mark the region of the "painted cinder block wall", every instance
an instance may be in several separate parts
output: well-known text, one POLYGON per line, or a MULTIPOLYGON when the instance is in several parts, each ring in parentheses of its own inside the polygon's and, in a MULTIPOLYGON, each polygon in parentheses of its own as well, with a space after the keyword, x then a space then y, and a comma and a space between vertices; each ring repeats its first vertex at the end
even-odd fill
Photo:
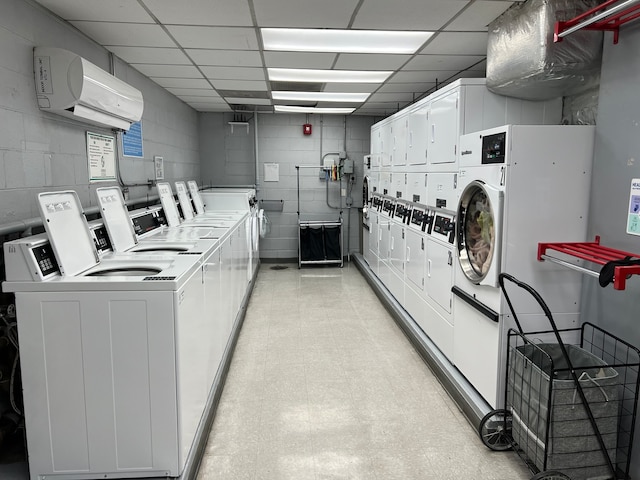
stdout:
MULTIPOLYGON (((96 205, 95 188, 115 183, 90 183, 88 179, 86 144, 86 131, 112 135, 111 129, 92 126, 39 110, 36 101, 33 71, 33 46, 47 46, 63 48, 74 52, 109 72, 109 55, 107 51, 90 40, 67 23, 62 21, 35 3, 27 0, 3 0, 0 19, 0 131, 0 225, 40 216, 35 200, 38 192, 67 189, 77 190, 84 207, 96 205)), ((122 157, 121 174, 125 183, 144 183, 154 177, 153 155, 163 156, 165 163, 165 178, 171 181, 179 179, 196 178, 200 175, 200 157, 198 149, 198 114, 190 107, 116 57, 114 62, 116 76, 142 91, 145 105, 142 121, 144 158, 122 157)), ((156 193, 154 189, 143 186, 129 188, 129 198, 136 198, 156 193)))
MULTIPOLYGON (((234 126, 233 132, 228 122, 233 120, 233 114, 202 113, 200 120, 200 148, 202 159, 202 185, 252 185, 257 182, 259 200, 283 200, 283 212, 266 211, 270 224, 270 232, 261 242, 261 259, 287 260, 298 259, 298 203, 296 166, 315 166, 319 168, 300 168, 300 219, 305 220, 338 220, 341 211, 327 206, 327 185, 329 192, 329 205, 339 207, 342 199, 343 237, 344 254, 359 251, 361 228, 359 213, 362 205, 363 156, 369 152, 371 126, 378 118, 359 116, 288 114, 248 114, 249 128, 234 126), (347 157, 354 162, 355 183, 351 187, 352 207, 350 211, 346 208, 346 196, 341 196, 341 190, 349 188, 346 178, 341 182, 319 180, 321 158, 328 153, 338 153, 346 150, 347 157), (277 164, 279 173, 278 182, 264 181, 264 164, 277 164), (312 124, 312 135, 304 135, 302 127, 306 123, 312 124)), ((329 155, 328 159, 339 160, 337 155, 329 155)))

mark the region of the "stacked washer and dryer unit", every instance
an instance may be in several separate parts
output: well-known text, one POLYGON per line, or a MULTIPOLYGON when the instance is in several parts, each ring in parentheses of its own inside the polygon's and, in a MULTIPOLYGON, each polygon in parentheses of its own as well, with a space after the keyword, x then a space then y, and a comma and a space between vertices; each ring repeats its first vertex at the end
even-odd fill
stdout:
MULTIPOLYGON (((498 320, 506 316, 499 289, 482 283, 485 278, 468 280, 464 273, 470 270, 459 258, 465 254, 459 243, 461 218, 478 197, 468 200, 469 193, 462 195, 475 173, 469 164, 478 163, 478 171, 483 171, 478 148, 469 146, 484 130, 497 127, 496 132, 529 132, 532 155, 537 151, 546 156, 537 163, 539 170, 528 160, 527 178, 538 187, 538 196, 548 187, 549 196, 538 204, 544 208, 578 180, 580 192, 573 200, 585 213, 584 186, 589 184, 590 149, 593 142, 587 126, 574 136, 570 134, 562 141, 563 134, 575 127, 560 127, 561 100, 534 102, 499 96, 488 92, 483 79, 463 79, 446 86, 414 105, 374 125, 371 132, 371 166, 367 173, 367 208, 368 244, 363 246, 364 257, 373 272, 446 358, 459 370, 491 406, 500 404, 498 393, 502 358, 500 354, 505 322, 493 322, 488 329, 479 318, 485 307, 471 305, 475 299, 496 312, 498 320), (579 179, 572 179, 552 166, 570 163, 577 158, 572 167, 580 172, 579 179), (578 141, 585 143, 568 156, 565 146, 578 141), (539 127, 499 127, 506 124, 547 125, 539 127), (487 344, 481 339, 482 326, 489 330, 487 344), (470 202, 466 209, 459 206, 460 200, 470 202), (481 301, 489 289, 491 300, 481 301), (564 154, 568 161, 557 157, 564 154)), ((528 250, 530 244, 560 238, 584 239, 584 222, 579 228, 571 222, 561 228, 557 219, 574 212, 561 201, 550 211, 536 210, 537 221, 528 225, 526 244, 510 233, 497 249, 506 260, 491 272, 506 270, 517 276, 530 277, 512 258, 524 254, 524 263, 538 267, 535 253, 528 250)), ((510 216, 528 218, 524 202, 511 204, 510 216)), ((580 285, 560 290, 573 300, 580 285)), ((513 189, 526 193, 535 201, 532 188, 526 189, 519 185, 513 189)), ((570 282, 564 273, 555 283, 570 282)), ((546 275, 553 276, 558 270, 551 268, 546 275)), ((514 145, 525 147, 525 142, 521 140, 514 145)), ((532 283, 536 285, 540 282, 536 276, 532 283)))
POLYGON ((244 274, 231 278, 221 266, 222 253, 237 230, 243 231, 247 213, 223 215, 231 224, 222 227, 212 221, 166 227, 164 210, 154 207, 131 213, 127 211, 119 188, 97 189, 104 223, 87 223, 76 192, 41 193, 38 198, 46 233, 4 244, 7 280, 2 289, 15 294, 20 334, 21 360, 30 478, 63 478, 177 477, 197 464, 197 451, 206 439, 206 420, 213 406, 214 386, 224 360, 230 353, 233 321, 240 317, 238 307, 224 307, 229 301, 220 286, 234 283, 248 295, 251 289, 244 274))
MULTIPOLYGON (((571 328, 580 326, 579 307, 582 277, 561 266, 537 261, 538 242, 569 241, 584 241, 586 237, 594 137, 594 126, 546 126, 510 125, 462 136, 460 140, 460 169, 458 178, 459 202, 457 214, 457 249, 454 288, 455 335, 454 356, 455 365, 490 404, 497 407, 504 401, 504 375, 507 333, 509 328, 516 328, 498 284, 498 273, 507 272, 535 288, 548 305, 559 328, 571 328)), ((539 307, 523 290, 515 288, 508 291, 524 330, 533 332, 550 331, 550 324, 539 307)))

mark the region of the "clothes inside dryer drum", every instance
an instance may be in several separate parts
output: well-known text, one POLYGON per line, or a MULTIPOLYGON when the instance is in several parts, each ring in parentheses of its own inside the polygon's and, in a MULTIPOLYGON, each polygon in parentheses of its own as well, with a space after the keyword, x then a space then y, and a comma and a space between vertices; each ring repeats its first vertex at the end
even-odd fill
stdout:
POLYGON ((495 247, 495 233, 493 213, 491 203, 485 192, 481 189, 476 189, 469 200, 464 224, 465 246, 468 255, 469 263, 477 275, 484 276, 490 267, 495 247))

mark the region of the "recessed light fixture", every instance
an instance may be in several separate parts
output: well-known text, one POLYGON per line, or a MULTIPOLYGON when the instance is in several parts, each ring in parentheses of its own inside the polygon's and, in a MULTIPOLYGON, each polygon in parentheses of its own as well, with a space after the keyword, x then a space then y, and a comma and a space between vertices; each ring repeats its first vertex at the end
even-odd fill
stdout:
POLYGON ((349 114, 353 112, 356 108, 331 108, 305 107, 297 106, 279 105, 275 105, 273 109, 277 112, 288 113, 315 113, 338 114, 349 114))
POLYGON ((312 29, 262 28, 261 32, 265 50, 316 52, 356 53, 411 54, 415 53, 434 33, 426 31, 398 31, 364 30, 312 29))
POLYGON ((269 81, 311 82, 328 83, 382 83, 394 72, 390 71, 374 71, 330 70, 304 69, 267 68, 269 81))
POLYGON ((272 91, 272 98, 275 100, 300 101, 316 101, 339 102, 347 102, 360 103, 365 101, 370 95, 370 93, 359 93, 337 92, 309 92, 287 91, 272 91))

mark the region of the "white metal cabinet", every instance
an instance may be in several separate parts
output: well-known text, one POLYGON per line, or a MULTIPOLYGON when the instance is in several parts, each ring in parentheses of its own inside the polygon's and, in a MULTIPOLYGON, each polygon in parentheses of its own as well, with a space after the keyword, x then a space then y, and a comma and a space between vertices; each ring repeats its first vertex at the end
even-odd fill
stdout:
POLYGON ((380 238, 380 231, 379 224, 380 216, 378 212, 372 209, 369 213, 369 224, 370 228, 368 245, 365 245, 365 249, 368 253, 367 260, 371 268, 377 276, 379 272, 379 266, 378 264, 379 260, 378 245, 380 238))
POLYGON ((370 146, 371 162, 370 166, 371 170, 378 170, 381 164, 381 159, 380 159, 382 148, 382 129, 380 124, 376 124, 371 127, 371 131, 370 146))
POLYGON ((388 120, 380 125, 380 155, 381 161, 380 163, 381 167, 391 167, 391 161, 393 145, 392 120, 388 120))
POLYGON ((408 227, 405 232, 406 240, 405 271, 407 280, 413 288, 420 292, 424 292, 425 282, 426 248, 425 235, 408 227))
POLYGON ((392 160, 391 162, 394 167, 404 167, 407 162, 407 142, 408 116, 405 112, 394 118, 392 124, 392 133, 393 143, 392 160))
POLYGON ((410 172, 406 174, 406 192, 405 196, 407 200, 416 203, 427 204, 427 185, 428 175, 425 173, 420 173, 410 172))
POLYGON ((436 303, 449 314, 451 311, 451 305, 452 297, 451 288, 453 284, 453 252, 451 248, 430 239, 427 239, 427 253, 426 290, 429 298, 436 302, 436 303))
POLYGON ((383 284, 388 285, 389 281, 389 275, 391 274, 389 261, 390 241, 391 234, 390 233, 390 228, 391 220, 386 213, 382 212, 379 218, 379 238, 378 245, 379 267, 379 277, 383 284))
POLYGON ((459 100, 460 94, 460 89, 455 89, 450 92, 438 98, 431 101, 428 123, 428 164, 455 164, 457 157, 457 145, 460 132, 459 100))
POLYGON ((428 123, 429 103, 423 101, 416 107, 411 110, 408 115, 407 140, 407 165, 426 165, 427 161, 428 135, 428 123))

